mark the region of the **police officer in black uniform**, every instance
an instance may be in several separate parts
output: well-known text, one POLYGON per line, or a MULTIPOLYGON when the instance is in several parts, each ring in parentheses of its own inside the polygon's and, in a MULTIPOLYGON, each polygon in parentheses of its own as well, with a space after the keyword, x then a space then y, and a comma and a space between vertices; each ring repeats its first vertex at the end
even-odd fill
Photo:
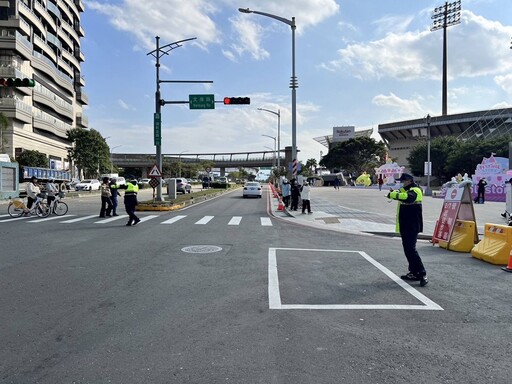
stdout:
POLYGON ((422 203, 423 193, 421 188, 415 183, 412 174, 403 173, 397 181, 401 181, 404 185, 398 190, 391 190, 386 197, 398 201, 397 214, 397 231, 401 235, 404 252, 409 264, 409 272, 400 278, 407 281, 419 281, 422 287, 428 284, 428 280, 426 271, 416 248, 418 233, 423 232, 422 203))

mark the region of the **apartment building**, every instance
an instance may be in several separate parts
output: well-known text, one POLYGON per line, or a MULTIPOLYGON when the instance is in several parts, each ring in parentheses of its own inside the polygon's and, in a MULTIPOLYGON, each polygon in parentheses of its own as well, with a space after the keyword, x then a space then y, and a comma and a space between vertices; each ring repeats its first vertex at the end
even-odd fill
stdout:
POLYGON ((84 91, 85 81, 81 73, 81 64, 85 59, 81 49, 80 39, 85 35, 79 18, 85 9, 82 0, 0 0, 0 78, 30 78, 35 80, 35 87, 0 87, 0 111, 8 120, 8 127, 2 133, 0 146, 3 152, 15 157, 25 150, 37 150, 47 155, 50 163, 58 169, 66 169, 70 167, 67 160, 67 150, 71 145, 65 132, 75 127, 88 128, 88 121, 83 112, 83 107, 88 104, 88 97, 84 91))

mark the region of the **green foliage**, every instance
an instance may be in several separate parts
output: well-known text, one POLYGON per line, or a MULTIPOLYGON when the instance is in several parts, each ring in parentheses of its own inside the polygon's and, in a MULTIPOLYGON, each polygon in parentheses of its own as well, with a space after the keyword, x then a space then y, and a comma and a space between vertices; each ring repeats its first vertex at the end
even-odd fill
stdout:
POLYGON ((39 167, 44 168, 48 168, 49 164, 48 159, 46 155, 36 150, 26 150, 19 155, 16 159, 20 166, 39 167))
POLYGON ((339 170, 343 169, 354 174, 361 174, 365 172, 372 174, 375 168, 383 164, 386 153, 386 148, 383 142, 378 142, 374 139, 369 137, 358 137, 340 143, 332 147, 326 155, 320 160, 320 166, 324 166, 330 169, 335 169, 339 170))
POLYGON ((5 147, 8 142, 8 141, 5 134, 4 136, 4 132, 7 130, 9 123, 8 118, 2 113, 0 111, 0 153, 4 153, 6 152, 5 147))
MULTIPOLYGON (((476 139, 468 141, 459 141, 454 136, 437 137, 431 141, 431 150, 432 176, 438 178, 440 185, 459 173, 471 175, 475 170, 477 165, 481 163, 484 157, 489 158, 492 152, 498 157, 508 157, 508 144, 511 139, 511 136, 502 136, 497 138, 487 139, 476 139)), ((412 173, 416 176, 424 176, 424 164, 427 160, 427 142, 422 142, 412 149, 407 160, 412 173)))
POLYGON ((83 171, 85 177, 89 178, 98 177, 103 173, 110 173, 111 168, 110 149, 108 145, 99 132, 93 129, 88 130, 80 128, 74 128, 67 132, 68 139, 73 143, 73 147, 68 150, 68 155, 75 163, 80 173, 83 171))

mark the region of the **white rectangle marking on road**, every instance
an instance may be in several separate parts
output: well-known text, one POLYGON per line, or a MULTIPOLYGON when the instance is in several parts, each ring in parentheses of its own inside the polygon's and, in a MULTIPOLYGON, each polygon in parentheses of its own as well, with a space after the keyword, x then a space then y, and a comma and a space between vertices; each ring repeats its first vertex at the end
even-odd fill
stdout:
POLYGON ((261 220, 261 225, 264 226, 272 226, 272 223, 270 218, 266 217, 262 217, 260 218, 261 220))
POLYGON ((240 216, 233 216, 229 222, 228 225, 239 225, 242 219, 242 217, 240 216))
MULTIPOLYGON (((48 217, 39 219, 33 220, 28 221, 28 223, 39 223, 53 220, 62 219, 62 217, 60 216, 52 216, 48 217)), ((72 217, 76 215, 68 215, 68 217, 72 217)))
POLYGON ((128 217, 128 215, 118 215, 120 216, 109 217, 108 219, 104 219, 99 221, 95 221, 94 224, 104 224, 119 220, 123 219, 128 217))
POLYGON ((298 248, 269 248, 268 257, 268 281, 269 309, 360 309, 384 309, 431 310, 442 311, 443 308, 419 292, 411 286, 403 281, 396 275, 384 266, 362 251, 344 250, 305 249, 298 248), (377 268, 392 280, 425 305, 367 304, 334 304, 330 305, 290 304, 282 304, 280 296, 278 271, 277 266, 277 250, 291 251, 324 252, 357 253, 377 268))
POLYGON ((195 223, 195 224, 204 225, 208 223, 208 222, 214 218, 214 216, 204 216, 204 217, 195 223))
POLYGON ((186 217, 186 215, 178 215, 161 223, 162 224, 172 224, 186 217))
POLYGON ((73 223, 86 220, 89 219, 98 217, 98 215, 88 215, 90 216, 86 216, 73 219, 60 222, 60 224, 64 224, 73 223))

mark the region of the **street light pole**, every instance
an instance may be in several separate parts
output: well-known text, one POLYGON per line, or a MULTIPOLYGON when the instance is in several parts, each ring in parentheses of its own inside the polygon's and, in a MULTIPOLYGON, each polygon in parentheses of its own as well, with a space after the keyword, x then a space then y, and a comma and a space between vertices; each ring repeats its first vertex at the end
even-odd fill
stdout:
POLYGON ((179 165, 179 173, 178 177, 181 177, 181 155, 186 152, 188 152, 188 150, 186 150, 179 153, 179 161, 178 159, 179 165))
POLYGON ((296 165, 298 162, 297 156, 296 137, 296 89, 298 86, 296 77, 295 72, 295 29, 296 31, 295 16, 290 20, 282 17, 267 13, 251 10, 248 8, 238 8, 239 12, 246 13, 252 13, 261 15, 269 17, 275 19, 284 23, 290 26, 292 31, 292 74, 290 82, 290 87, 292 90, 292 161, 294 165, 292 173, 292 178, 296 178, 297 173, 297 169, 296 165))
POLYGON ((113 150, 117 148, 122 146, 123 145, 119 145, 115 146, 111 148, 110 149, 110 158, 111 166, 111 170, 110 174, 112 175, 113 171, 113 165, 112 158, 113 150))
MULTIPOLYGON (((159 43, 160 37, 156 35, 156 49, 148 53, 147 55, 152 55, 156 60, 155 66, 156 68, 156 82, 155 103, 154 126, 154 142, 156 149, 156 163, 159 170, 162 171, 161 133, 161 111, 162 101, 160 91, 160 82, 161 82, 159 74, 160 64, 160 58, 175 48, 181 47, 180 43, 196 39, 195 37, 182 40, 165 45, 160 47, 159 43)), ((157 195, 156 197, 157 201, 162 201, 162 186, 160 182, 157 187, 157 195)))
POLYGON ((280 172, 280 110, 279 108, 277 112, 263 108, 258 108, 258 110, 265 111, 273 114, 277 116, 278 118, 278 122, 277 141, 277 164, 278 172, 280 172))
POLYGON ((274 140, 274 154, 273 167, 275 167, 276 155, 276 138, 269 135, 263 134, 261 135, 269 138, 270 138, 274 140))
POLYGON ((432 169, 430 157, 431 155, 431 117, 429 113, 425 118, 425 120, 427 124, 427 163, 426 167, 427 179, 427 187, 426 187, 424 195, 427 196, 432 196, 432 191, 430 187, 430 178, 432 169))
POLYGON ((445 5, 436 7, 432 13, 431 19, 433 20, 431 27, 431 31, 435 31, 442 28, 443 30, 443 67, 442 100, 442 114, 443 116, 447 115, 447 27, 460 23, 461 0, 458 0, 451 3, 445 2, 445 5))

